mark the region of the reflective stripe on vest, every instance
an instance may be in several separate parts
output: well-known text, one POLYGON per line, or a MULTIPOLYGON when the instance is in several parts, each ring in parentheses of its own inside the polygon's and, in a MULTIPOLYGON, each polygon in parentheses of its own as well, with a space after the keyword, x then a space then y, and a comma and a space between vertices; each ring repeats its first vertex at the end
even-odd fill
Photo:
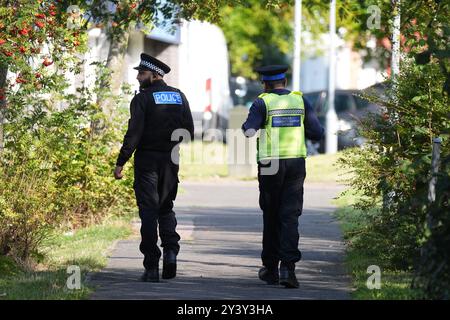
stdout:
POLYGON ((279 95, 272 93, 264 93, 259 96, 265 102, 266 110, 266 116, 265 127, 261 132, 258 141, 257 161, 274 158, 281 159, 306 157, 307 151, 305 142, 304 123, 304 104, 301 92, 294 91, 286 95, 279 95))

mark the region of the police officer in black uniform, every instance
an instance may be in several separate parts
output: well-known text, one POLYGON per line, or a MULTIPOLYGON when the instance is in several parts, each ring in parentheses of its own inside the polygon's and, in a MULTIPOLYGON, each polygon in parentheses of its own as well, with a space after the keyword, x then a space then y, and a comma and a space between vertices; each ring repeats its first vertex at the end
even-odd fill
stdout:
POLYGON ((301 260, 301 253, 298 248, 299 235, 298 228, 298 219, 302 212, 303 202, 303 185, 306 174, 305 166, 306 148, 305 139, 320 140, 324 131, 319 122, 312 107, 300 92, 292 92, 286 89, 287 83, 285 73, 288 69, 284 64, 260 67, 256 71, 261 74, 265 92, 258 97, 251 106, 248 117, 242 127, 244 134, 248 137, 253 136, 259 129, 263 129, 258 140, 258 177, 260 194, 259 204, 263 212, 263 248, 261 256, 263 265, 259 272, 259 278, 269 284, 281 284, 288 288, 299 288, 295 273, 295 263, 301 260), (275 170, 271 173, 272 166, 275 170))
POLYGON ((140 250, 143 254, 145 271, 141 277, 141 281, 148 282, 159 282, 159 261, 162 253, 157 244, 158 238, 158 225, 163 251, 163 266, 162 279, 169 279, 176 276, 176 257, 179 251, 179 243, 180 237, 176 231, 177 222, 173 208, 173 202, 176 198, 178 185, 178 146, 183 138, 172 138, 174 130, 184 130, 188 139, 193 139, 194 126, 189 104, 184 94, 178 89, 168 86, 163 80, 164 75, 170 72, 170 67, 152 56, 142 53, 139 66, 135 68, 138 72, 137 79, 140 84, 140 92, 132 99, 130 107, 131 116, 121 150, 117 160, 114 175, 116 179, 121 179, 123 167, 130 158, 135 150, 135 173, 134 188, 141 221, 141 241, 140 250))

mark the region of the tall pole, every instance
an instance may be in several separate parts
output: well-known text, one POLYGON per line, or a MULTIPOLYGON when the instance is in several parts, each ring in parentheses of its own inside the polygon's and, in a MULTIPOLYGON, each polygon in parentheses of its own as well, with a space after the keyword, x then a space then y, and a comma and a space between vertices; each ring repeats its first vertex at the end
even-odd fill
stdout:
POLYGON ((4 126, 5 118, 4 114, 6 102, 6 91, 5 93, 6 84, 8 69, 7 65, 1 64, 0 65, 0 156, 4 149, 4 126))
MULTIPOLYGON (((392 83, 393 94, 397 96, 397 86, 395 78, 399 73, 400 69, 400 30, 401 26, 400 19, 401 18, 400 11, 400 0, 391 0, 394 16, 392 36, 391 68, 391 80, 395 80, 392 83)), ((393 202, 393 199, 395 195, 395 191, 391 191, 383 194, 383 206, 385 209, 390 207, 393 202)), ((392 116, 390 122, 394 125, 399 119, 398 113, 394 109, 391 114, 392 116)))
POLYGON ((294 23, 295 27, 294 46, 293 69, 293 91, 300 91, 300 80, 301 58, 301 24, 302 0, 295 0, 295 12, 294 23))
POLYGON ((330 7, 330 34, 329 65, 329 70, 328 103, 328 110, 326 116, 326 154, 333 154, 337 152, 338 148, 338 139, 337 135, 338 121, 337 115, 335 111, 334 99, 335 95, 335 64, 336 54, 335 50, 336 24, 336 0, 331 0, 330 7))
POLYGON ((394 78, 399 73, 400 65, 400 25, 401 27, 400 20, 401 16, 400 15, 400 0, 392 0, 395 17, 394 18, 393 28, 392 41, 391 67, 391 78, 394 78))

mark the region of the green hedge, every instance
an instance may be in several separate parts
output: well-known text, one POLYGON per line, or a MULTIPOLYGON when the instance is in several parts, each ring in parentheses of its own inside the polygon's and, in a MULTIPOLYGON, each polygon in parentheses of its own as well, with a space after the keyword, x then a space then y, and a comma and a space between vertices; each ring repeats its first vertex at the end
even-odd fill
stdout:
POLYGON ((110 95, 108 90, 99 85, 110 74, 99 64, 97 75, 100 75, 94 88, 79 87, 75 94, 65 95, 59 94, 55 89, 50 98, 27 92, 18 92, 9 96, 9 108, 6 114, 8 121, 5 125, 5 149, 0 156, 0 254, 8 254, 21 261, 26 261, 29 257, 39 257, 39 245, 52 228, 76 228, 98 222, 112 213, 126 212, 135 205, 132 188, 133 172, 127 172, 124 180, 118 181, 114 180, 112 172, 124 132, 123 124, 126 123, 127 107, 122 96, 114 97, 117 105, 111 118, 106 118, 96 102, 110 95))
POLYGON ((343 166, 353 171, 355 177, 350 181, 353 188, 361 191, 363 197, 356 203, 356 207, 366 213, 369 224, 359 231, 360 240, 357 244, 368 251, 383 252, 380 263, 401 270, 413 270, 423 280, 414 282, 424 289, 425 297, 436 298, 448 298, 448 289, 432 293, 427 288, 433 287, 430 282, 439 283, 439 288, 450 288, 449 269, 448 191, 450 167, 447 162, 450 156, 449 139, 450 118, 449 97, 443 89, 447 79, 436 60, 424 65, 417 65, 406 58, 402 65, 401 72, 395 83, 388 83, 388 88, 384 95, 378 94, 368 94, 366 98, 383 106, 383 113, 371 115, 361 123, 362 133, 369 140, 362 149, 347 150, 339 161, 343 166), (439 175, 436 203, 430 204, 428 200, 428 184, 430 177, 432 145, 433 137, 442 137, 441 156, 443 160, 439 175), (436 230, 430 230, 427 226, 427 217, 431 214, 436 215, 436 230), (427 270, 422 269, 423 264, 431 267, 427 270))

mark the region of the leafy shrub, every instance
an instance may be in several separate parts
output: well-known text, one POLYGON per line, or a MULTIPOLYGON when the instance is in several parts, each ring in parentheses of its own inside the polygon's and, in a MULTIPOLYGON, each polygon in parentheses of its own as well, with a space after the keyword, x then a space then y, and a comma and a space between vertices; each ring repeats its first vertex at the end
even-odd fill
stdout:
POLYGON ((110 92, 104 88, 100 88, 100 77, 109 75, 102 66, 98 64, 98 80, 92 89, 82 87, 74 94, 64 96, 53 93, 50 100, 38 95, 25 96, 21 91, 10 95, 9 104, 18 108, 9 108, 6 116, 8 121, 5 125, 5 149, 0 156, 0 254, 9 254, 23 261, 37 252, 40 243, 47 233, 48 229, 62 227, 75 228, 97 222, 113 212, 126 211, 135 206, 131 187, 132 174, 128 173, 124 181, 115 181, 112 174, 123 133, 119 127, 124 121, 123 97, 114 97, 118 107, 111 118, 106 118, 96 101, 110 92))
MULTIPOLYGON (((403 270, 417 269, 422 253, 421 249, 426 241, 431 241, 430 231, 427 227, 427 216, 433 212, 438 212, 447 218, 442 218, 439 232, 448 232, 448 227, 443 227, 443 221, 448 218, 448 205, 441 190, 436 204, 430 204, 428 200, 428 183, 430 179, 432 144, 433 138, 439 136, 443 138, 441 157, 446 160, 450 156, 449 139, 450 118, 449 97, 442 89, 447 77, 441 72, 439 64, 434 62, 424 65, 417 65, 406 59, 402 66, 402 70, 395 83, 389 83, 386 95, 369 95, 365 98, 382 106, 385 111, 381 114, 373 114, 361 123, 362 133, 369 141, 363 149, 347 150, 340 160, 341 164, 354 172, 354 177, 350 182, 354 188, 361 191, 364 197, 355 205, 365 211, 370 222, 360 232, 359 241, 353 245, 364 247, 375 252, 382 252, 382 262, 403 270), (377 214, 373 214, 373 208, 377 208, 377 214)), ((450 170, 449 165, 441 167, 439 185, 448 185, 448 177, 450 170)), ((448 255, 441 254, 440 258, 434 255, 433 261, 440 264, 445 258, 448 264, 448 255)), ((442 252, 440 245, 434 252, 442 252)), ((439 238, 443 241, 448 238, 439 238)))
POLYGON ((57 217, 54 201, 56 194, 56 190, 55 185, 51 178, 48 174, 48 170, 41 168, 38 161, 21 158, 20 162, 12 166, 10 161, 6 167, 3 161, 0 176, 3 186, 0 190, 0 219, 1 223, 0 234, 0 255, 8 254, 14 257, 19 261, 25 262, 30 255, 37 254, 37 248, 48 232, 55 224, 57 217))
POLYGON ((428 228, 426 232, 426 241, 421 251, 421 258, 416 278, 414 282, 415 287, 422 288, 427 298, 436 299, 450 299, 450 208, 449 204, 450 198, 450 157, 442 158, 442 169, 438 175, 436 198, 435 202, 428 205, 428 228))

